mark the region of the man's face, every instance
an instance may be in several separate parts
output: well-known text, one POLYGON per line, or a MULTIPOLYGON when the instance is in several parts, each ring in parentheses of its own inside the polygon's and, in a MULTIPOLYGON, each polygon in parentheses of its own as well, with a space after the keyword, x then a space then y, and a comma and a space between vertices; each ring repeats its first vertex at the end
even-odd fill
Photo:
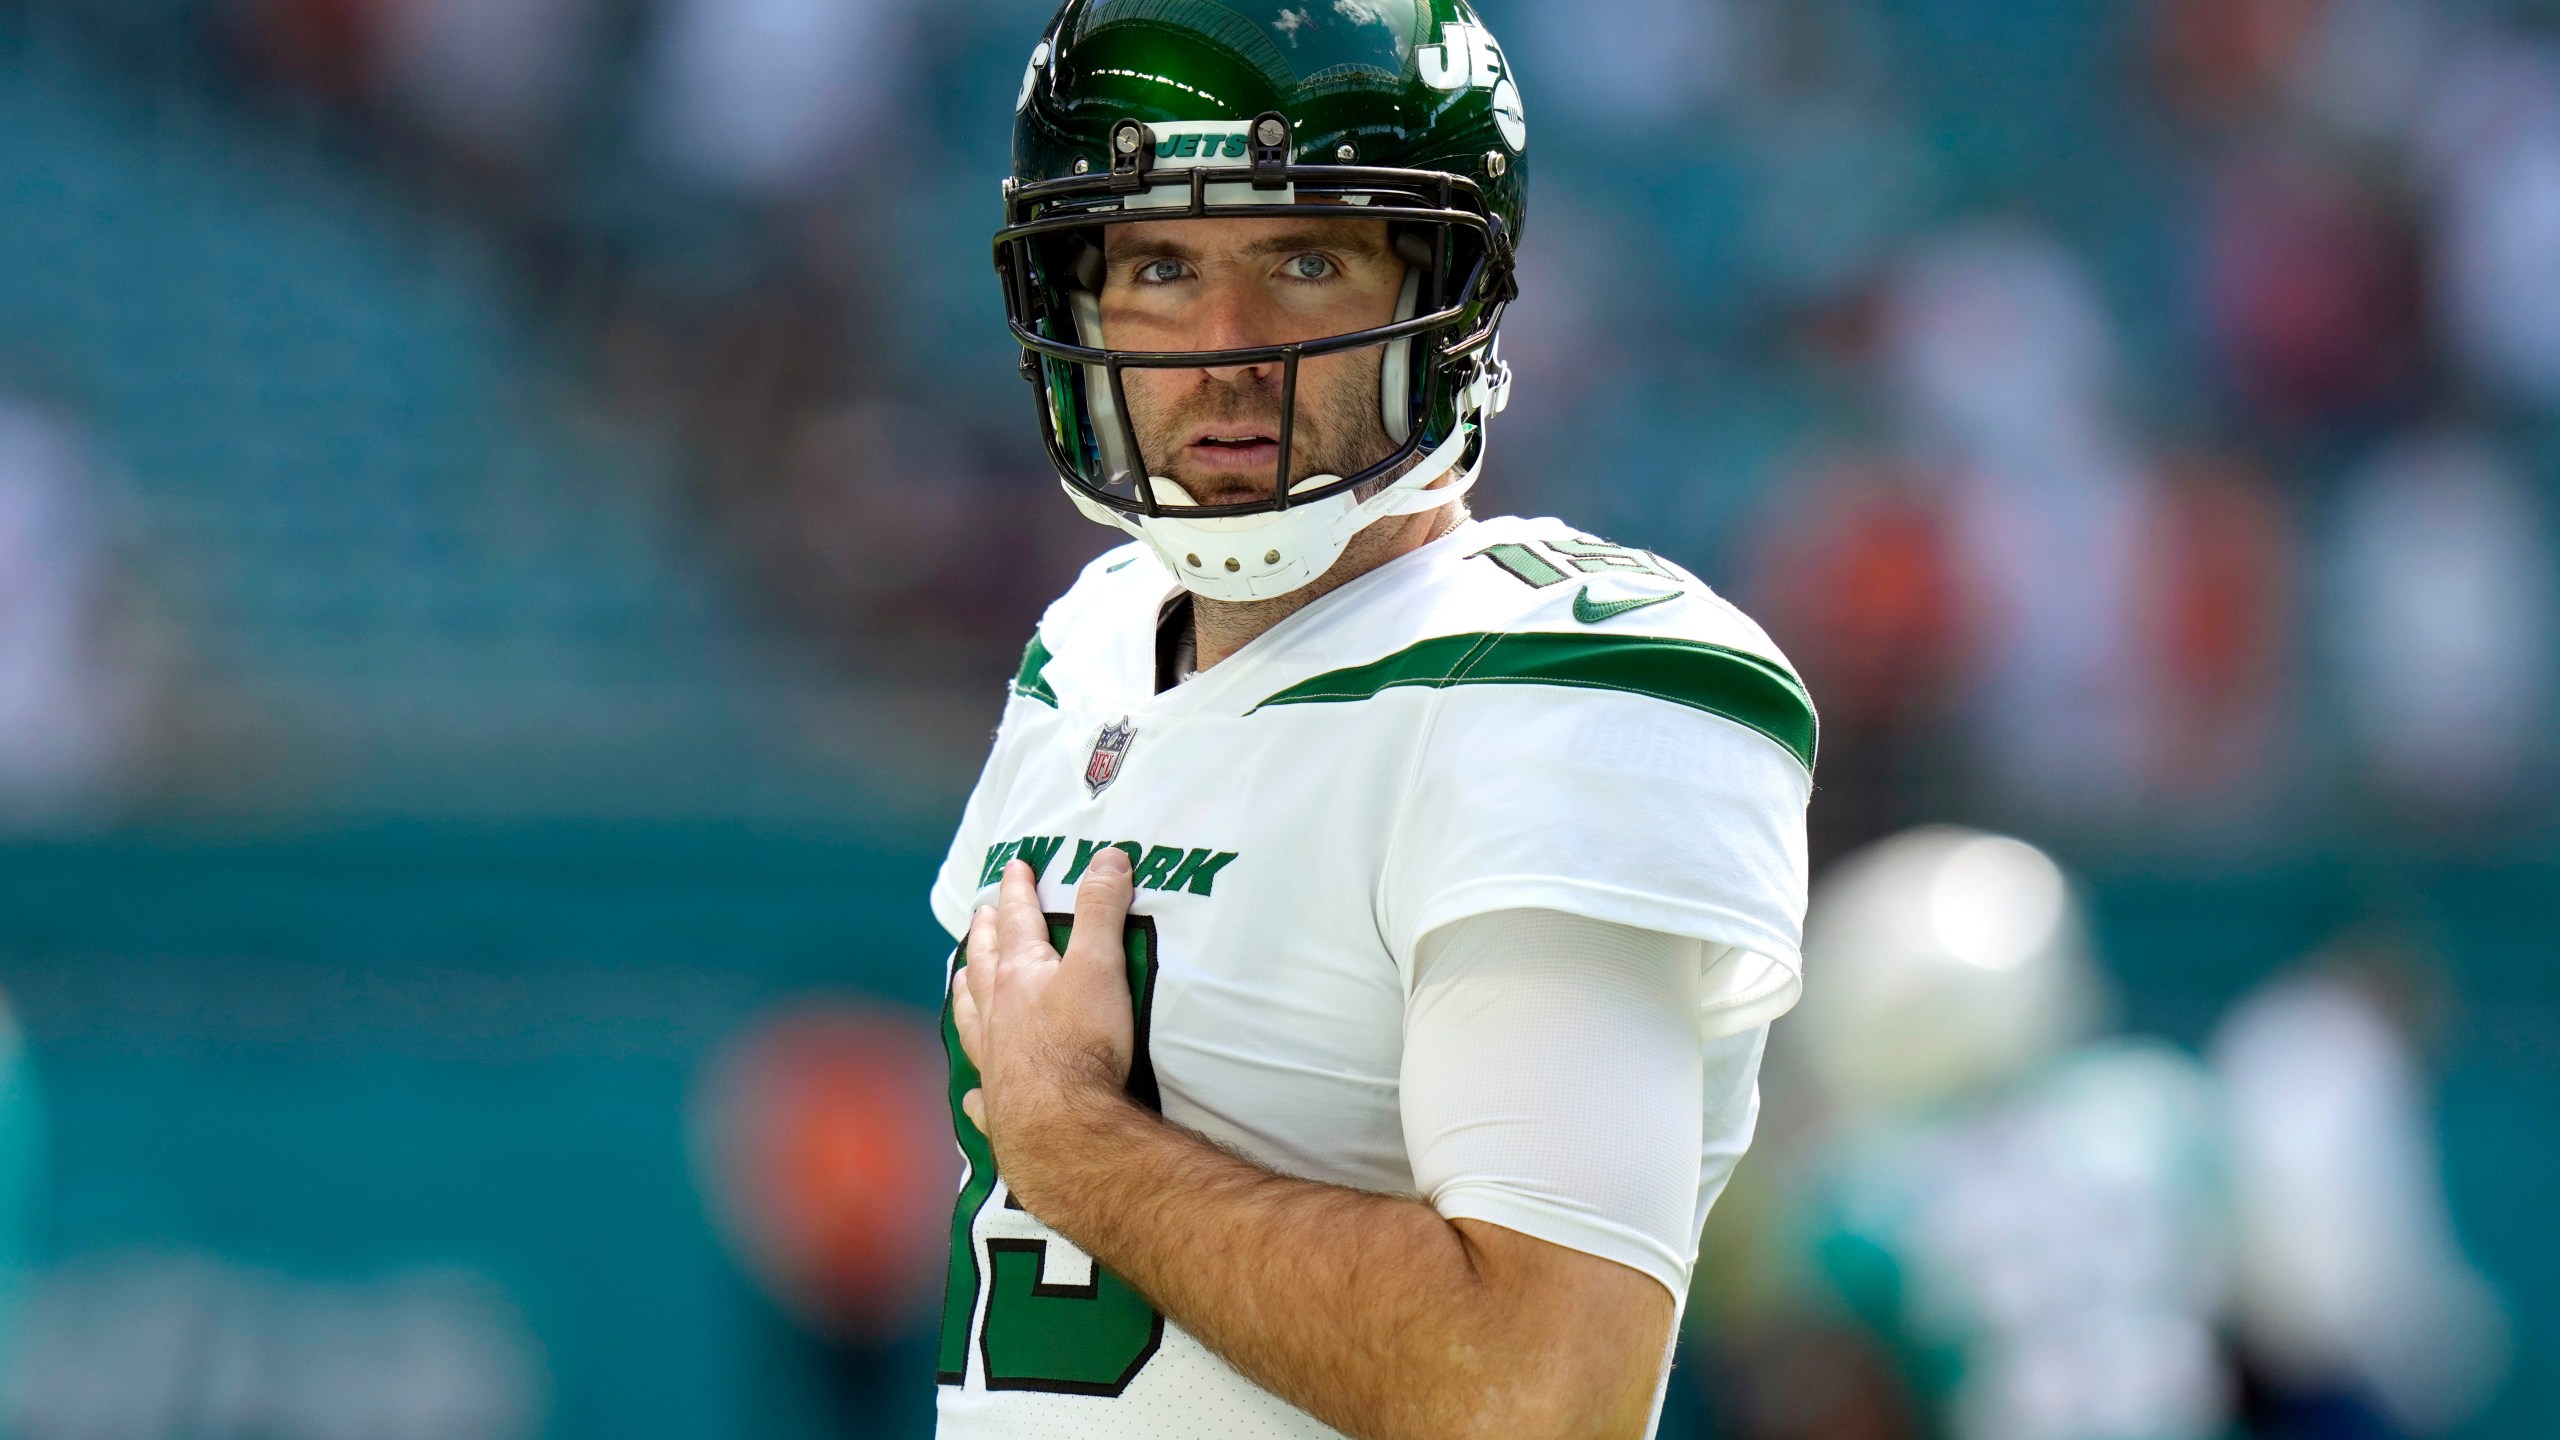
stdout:
MULTIPOLYGON (((1175 352, 1241 349, 1328 337, 1391 323, 1407 268, 1391 247, 1385 221, 1286 219, 1157 221, 1106 226, 1105 273, 1100 299, 1105 339, 1114 349, 1175 352)), ((1276 364, 1213 369, 1131 369, 1123 372, 1130 416, 1149 473, 1173 480, 1202 505, 1268 500, 1275 492, 1283 366, 1276 364)), ((1300 362, 1290 468, 1292 485, 1318 474, 1347 476, 1385 459, 1395 449, 1381 419, 1381 347, 1367 347, 1300 362)))

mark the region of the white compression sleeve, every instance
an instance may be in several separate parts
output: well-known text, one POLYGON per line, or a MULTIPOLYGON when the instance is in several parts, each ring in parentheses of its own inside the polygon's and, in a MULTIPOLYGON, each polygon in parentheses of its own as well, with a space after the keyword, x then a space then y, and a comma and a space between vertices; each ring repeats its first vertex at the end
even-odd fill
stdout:
POLYGON ((1543 910, 1515 910, 1476 916, 1435 930, 1418 945, 1405 1024, 1400 1096, 1404 1135, 1417 1188, 1444 1217, 1478 1219, 1638 1269, 1684 1299, 1703 1218, 1749 1141, 1758 1110, 1757 1076, 1767 1025, 1710 1041, 1701 1040, 1707 947, 1700 941, 1543 910))

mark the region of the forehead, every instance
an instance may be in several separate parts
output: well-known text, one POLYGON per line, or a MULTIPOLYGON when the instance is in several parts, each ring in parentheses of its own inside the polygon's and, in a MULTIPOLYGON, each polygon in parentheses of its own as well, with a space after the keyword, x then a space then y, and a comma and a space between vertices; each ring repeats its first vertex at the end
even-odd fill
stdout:
POLYGON ((1295 216, 1278 218, 1214 218, 1128 222, 1106 226, 1105 252, 1114 257, 1139 254, 1167 254, 1197 257, 1249 257, 1278 250, 1320 248, 1359 253, 1384 253, 1388 247, 1387 224, 1381 220, 1295 216))

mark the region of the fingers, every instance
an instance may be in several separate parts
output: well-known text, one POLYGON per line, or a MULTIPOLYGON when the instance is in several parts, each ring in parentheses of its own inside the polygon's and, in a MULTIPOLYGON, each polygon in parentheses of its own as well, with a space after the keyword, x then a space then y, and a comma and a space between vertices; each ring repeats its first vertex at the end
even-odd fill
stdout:
MULTIPOLYGON (((1018 1046, 1041 1053, 1043 1036, 1074 1042, 1067 1048, 1108 1057, 1113 1085, 1125 1078, 1131 1041, 1128 985, 1123 966, 1125 922, 1134 897, 1132 861, 1125 851, 1107 847, 1090 864, 1078 888, 1068 954, 1063 958, 1051 947, 1051 930, 1032 867, 1019 860, 1006 865, 994 904, 972 914, 961 975, 952 1001, 954 1026, 965 1054, 989 1082, 1006 1084, 991 1072, 1019 1060, 1018 1046)), ((988 1105, 982 1088, 963 1097, 962 1112, 984 1132, 988 1105)))
POLYGON ((1122 963, 1124 930, 1134 894, 1132 863, 1125 852, 1115 847, 1106 847, 1093 859, 1078 887, 1075 904, 1075 917, 1068 950, 1068 959, 1093 959, 1109 964, 1116 973, 1122 963))
POLYGON ((983 1069, 983 1017, 965 968, 961 976, 955 977, 952 998, 954 1024, 964 1053, 972 1065, 983 1069))
POLYGON ((997 905, 997 939, 1006 958, 1018 961, 1052 958, 1048 924, 1038 892, 1036 878, 1029 864, 1017 860, 1008 864, 1003 873, 997 905))
POLYGON ((966 944, 967 961, 962 973, 978 1014, 983 1017, 992 1005, 998 955, 997 920, 993 908, 981 906, 973 914, 966 944))

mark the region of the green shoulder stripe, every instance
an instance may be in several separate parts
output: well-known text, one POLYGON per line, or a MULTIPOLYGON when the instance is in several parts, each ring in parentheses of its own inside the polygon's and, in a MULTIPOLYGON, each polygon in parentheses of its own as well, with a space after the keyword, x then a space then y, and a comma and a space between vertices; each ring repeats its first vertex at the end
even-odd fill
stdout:
POLYGON ((1649 636, 1612 636, 1559 633, 1483 633, 1436 637, 1372 663, 1325 673, 1280 691, 1254 707, 1366 700, 1392 688, 1511 684, 1608 690, 1656 698, 1726 718, 1771 737, 1811 769, 1818 749, 1818 720, 1810 698, 1795 677, 1775 662, 1738 650, 1706 643, 1649 636))
POLYGON ((1013 693, 1035 700, 1052 708, 1058 708, 1058 697, 1042 675, 1052 657, 1036 631, 1027 647, 1020 667, 1012 682, 1013 693))

